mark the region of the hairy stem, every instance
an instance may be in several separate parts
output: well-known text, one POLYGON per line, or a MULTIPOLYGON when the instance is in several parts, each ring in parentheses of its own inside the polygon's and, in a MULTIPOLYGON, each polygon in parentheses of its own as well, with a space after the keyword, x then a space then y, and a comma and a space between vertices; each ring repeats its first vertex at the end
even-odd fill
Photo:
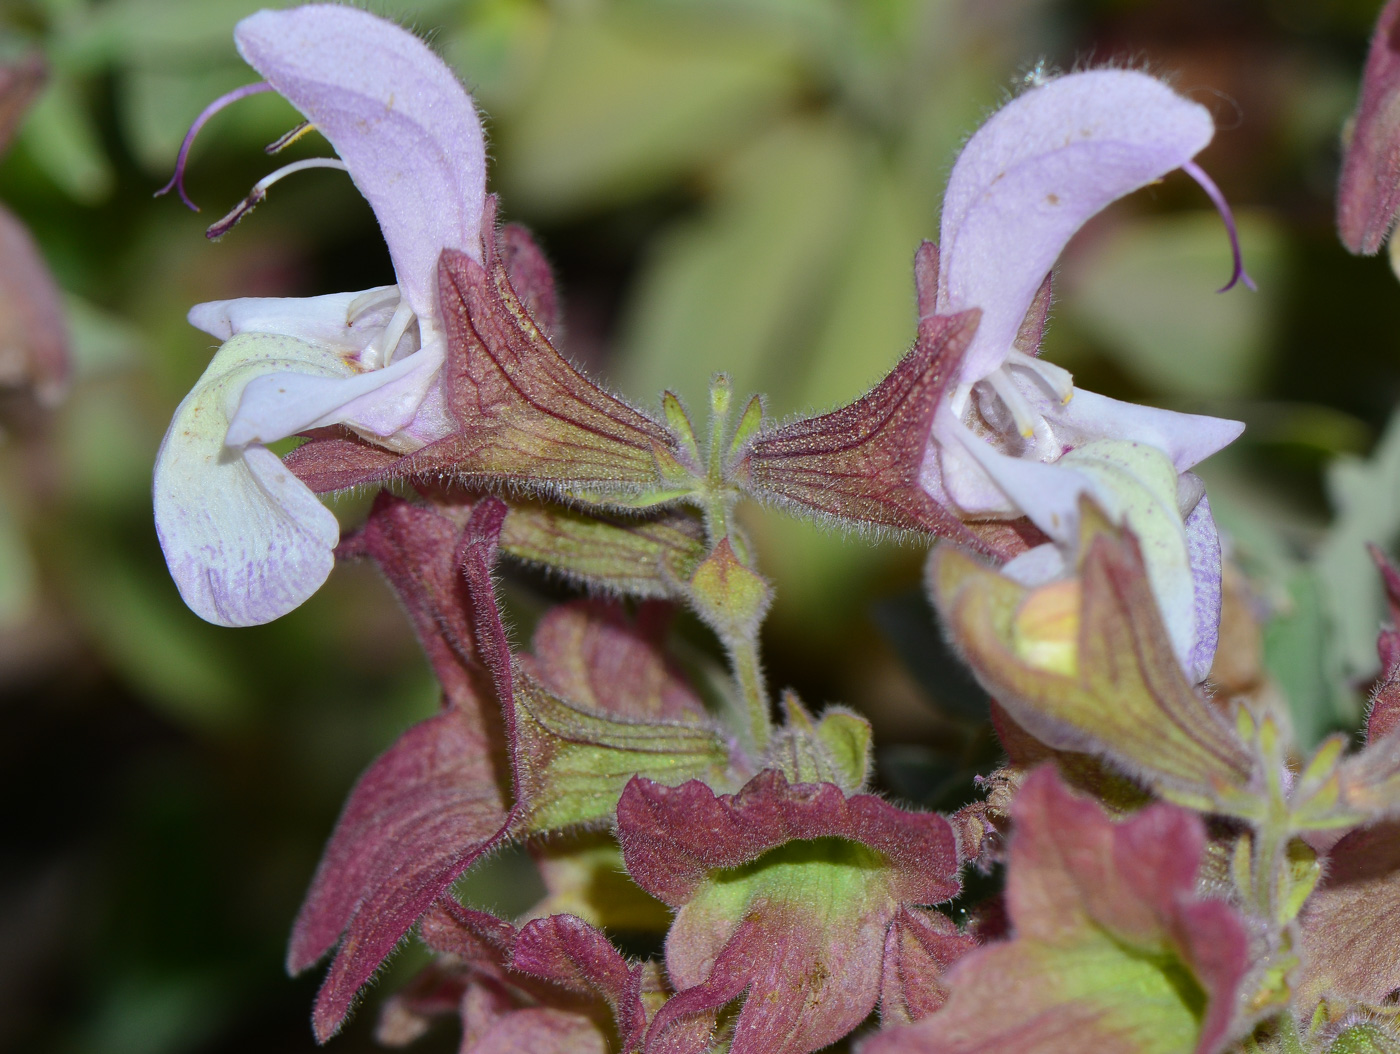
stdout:
POLYGON ((770 707, 756 640, 734 640, 727 643, 734 675, 745 705, 749 737, 756 751, 761 751, 766 747, 771 731, 770 707))

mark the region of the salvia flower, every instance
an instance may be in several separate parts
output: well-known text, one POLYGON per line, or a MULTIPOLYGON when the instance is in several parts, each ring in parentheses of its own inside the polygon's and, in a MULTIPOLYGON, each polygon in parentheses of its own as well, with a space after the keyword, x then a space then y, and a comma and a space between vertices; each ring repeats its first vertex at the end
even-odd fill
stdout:
MULTIPOLYGON (((244 202, 209 231, 220 235, 257 203, 276 179, 309 166, 344 168, 374 210, 394 264, 394 286, 302 299, 242 299, 197 305, 188 315, 192 324, 226 342, 176 413, 157 458, 154 486, 157 529, 172 573, 188 606, 210 622, 244 626, 269 621, 301 604, 329 575, 338 531, 335 519, 265 445, 312 428, 340 423, 393 450, 412 451, 450 430, 438 382, 446 347, 437 307, 437 260, 446 248, 480 260, 485 186, 484 142, 474 103, 449 69, 419 38, 391 23, 348 6, 312 5, 284 11, 262 11, 238 23, 234 37, 240 54, 330 142, 339 158, 296 162, 262 180, 244 202)), ((254 85, 216 101, 196 122, 181 153, 174 185, 184 197, 183 167, 193 135, 216 109, 265 86, 254 85)))
POLYGON ((921 480, 929 493, 967 519, 1028 517, 1051 541, 1008 565, 1008 572, 1029 583, 1062 575, 1078 538, 1078 500, 1086 493, 1142 536, 1153 586, 1183 667, 1201 679, 1213 655, 1219 603, 1219 544, 1199 482, 1186 471, 1240 435, 1240 423, 1128 404, 1077 389, 1069 373, 1036 357, 1048 303, 1048 273, 1070 238, 1089 218, 1117 199, 1180 168, 1193 175, 1223 212, 1234 252, 1235 271, 1225 289, 1245 281, 1233 222, 1218 190, 1191 159, 1212 139, 1210 113, 1149 75, 1132 70, 1100 69, 1063 76, 1034 87, 999 111, 970 140, 953 168, 943 206, 940 253, 922 259, 920 301, 928 313, 942 317, 977 308, 981 321, 935 413, 921 480))

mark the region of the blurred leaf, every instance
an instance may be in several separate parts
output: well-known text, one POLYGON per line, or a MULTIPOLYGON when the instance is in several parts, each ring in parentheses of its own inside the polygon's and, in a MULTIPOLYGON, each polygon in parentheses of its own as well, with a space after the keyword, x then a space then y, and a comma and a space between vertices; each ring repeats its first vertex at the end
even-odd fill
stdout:
POLYGON ((1327 675, 1325 644, 1326 629, 1318 580, 1309 569, 1299 569, 1286 582, 1288 606, 1268 621, 1264 628, 1264 663, 1269 673, 1279 685, 1287 700, 1296 740, 1302 749, 1309 750, 1338 725, 1333 699, 1334 691, 1327 675))
POLYGON ((913 286, 913 257, 925 230, 932 231, 932 205, 920 202, 916 194, 895 175, 871 163, 862 180, 862 198, 847 207, 856 218, 852 237, 841 257, 842 268, 825 303, 825 323, 810 347, 802 348, 803 366, 792 396, 797 405, 812 409, 847 403, 875 384, 913 342, 916 317, 913 286))
POLYGON ((860 612, 900 549, 893 543, 878 543, 846 533, 838 533, 774 509, 761 508, 751 504, 739 507, 742 525, 751 532, 766 576, 775 583, 775 601, 767 624, 800 634, 825 633, 849 624, 853 609, 860 612))
POLYGON ((1155 391, 1168 395, 1218 398, 1252 392, 1258 383, 1272 318, 1281 300, 1285 275, 1283 231, 1269 215, 1255 212, 1237 215, 1245 265, 1260 288, 1257 294, 1241 286, 1218 296, 1213 290, 1229 276, 1229 244, 1218 215, 1205 211, 1129 222, 1114 230, 1079 270, 1067 303, 1071 317, 1103 342, 1105 352, 1155 391))
POLYGON ((221 1030, 229 1010, 230 994, 224 981, 208 974, 158 975, 147 971, 144 976, 125 975, 107 979, 107 986, 95 1018, 82 1028, 76 1049, 113 1054, 175 1054, 200 1047, 221 1030))
POLYGON ((58 22, 53 46, 56 58, 67 68, 92 72, 120 64, 145 64, 173 60, 205 59, 215 56, 236 60, 231 28, 240 19, 264 6, 259 0, 203 0, 196 4, 183 0, 109 0, 105 3, 70 8, 58 22))
POLYGON ((158 433, 127 385, 110 382, 103 384, 91 384, 78 387, 60 413, 58 435, 65 489, 80 497, 89 514, 99 509, 116 509, 149 517, 149 489, 158 433))
POLYGON ((502 167, 514 200, 542 212, 566 212, 611 201, 650 188, 710 158, 774 112, 793 92, 791 64, 783 49, 757 35, 728 31, 720 23, 678 18, 634 17, 618 13, 599 18, 560 16, 537 83, 502 135, 502 167))
POLYGON ((66 194, 83 204, 95 204, 105 200, 112 190, 114 175, 76 84, 61 74, 56 74, 47 89, 40 97, 19 135, 19 141, 39 168, 66 194))
POLYGON ((861 169, 856 141, 843 124, 832 120, 792 122, 742 155, 730 170, 716 202, 702 219, 670 230, 660 239, 635 288, 617 374, 625 390, 650 403, 663 386, 702 406, 711 373, 728 370, 738 394, 767 389, 771 411, 780 414, 795 408, 812 307, 826 291, 850 227, 850 201, 858 194, 861 169))
POLYGON ((143 336, 130 321, 120 316, 112 314, 78 297, 70 296, 65 301, 66 315, 69 328, 75 376, 79 381, 129 368, 138 362, 139 352, 144 343, 143 336))
MULTIPOLYGON (((179 725, 208 734, 226 734, 244 725, 251 713, 249 693, 225 644, 232 644, 228 635, 199 622, 180 602, 173 586, 163 574, 155 576, 100 547, 80 552, 70 568, 73 599, 92 639, 111 663, 151 706, 179 725)), ((95 531, 85 542, 97 541, 95 531)))
POLYGON ((1393 415, 1370 460, 1339 456, 1327 473, 1328 492, 1337 516, 1317 552, 1315 565, 1323 590, 1323 601, 1330 625, 1334 670, 1344 679, 1369 678, 1377 673, 1376 636, 1384 608, 1381 581, 1365 547, 1369 541, 1391 553, 1400 531, 1400 415, 1393 415))
POLYGON ((553 19, 548 8, 531 0, 484 0, 470 6, 458 27, 448 31, 440 45, 441 53, 462 79, 478 103, 490 111, 507 108, 520 97, 537 75, 549 47, 553 19))
POLYGON ((22 526, 16 515, 21 495, 7 474, 0 477, 0 630, 16 625, 26 617, 37 598, 37 573, 22 526))

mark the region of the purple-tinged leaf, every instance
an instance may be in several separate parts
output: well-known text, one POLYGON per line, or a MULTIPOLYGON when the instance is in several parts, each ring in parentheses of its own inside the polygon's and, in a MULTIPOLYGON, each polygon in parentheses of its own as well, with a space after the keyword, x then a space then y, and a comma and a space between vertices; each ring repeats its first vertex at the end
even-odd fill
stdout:
POLYGON ((375 1030, 375 1041, 386 1047, 404 1047, 421 1038, 438 1018, 460 1014, 462 1002, 469 982, 465 972, 438 962, 426 967, 401 989, 384 1001, 375 1030))
POLYGON ((1350 1003, 1382 1004, 1400 984, 1400 823, 1386 822, 1347 834, 1327 854, 1323 881, 1305 904, 1299 919, 1303 962, 1294 984, 1299 1008, 1305 1015, 1323 997, 1345 1006, 1350 1003))
MULTIPOLYGON (((656 973, 641 964, 630 965, 599 930, 572 916, 563 915, 534 920, 518 932, 510 924, 487 913, 465 908, 447 896, 435 903, 420 922, 419 933, 431 948, 450 957, 445 978, 443 965, 428 967, 425 980, 410 985, 409 992, 428 991, 423 1012, 438 1011, 445 999, 431 999, 438 989, 449 996, 451 978, 457 977, 464 1052, 556 1051, 571 1054, 577 1050, 608 1051, 612 1017, 622 1041, 622 1054, 636 1050, 647 1023, 642 993, 656 985, 656 973)), ((394 1017, 420 1030, 425 1026, 403 1012, 413 1009, 408 1005, 394 1017)))
POLYGON ((699 781, 670 789, 640 778, 630 782, 617 806, 618 830, 629 872, 643 889, 679 910, 667 942, 667 969, 679 992, 657 1012, 647 1036, 647 1054, 695 1052, 706 1050, 720 1008, 747 992, 729 1048, 734 1054, 803 1054, 838 1040, 863 1020, 878 1002, 887 931, 902 906, 938 903, 959 891, 953 831, 940 815, 906 813, 869 794, 848 797, 832 784, 790 785, 780 773, 769 769, 735 794, 720 797, 699 781))
POLYGON ((476 859, 499 839, 509 811, 501 783, 499 749, 478 716, 456 707, 411 728, 361 778, 353 790, 320 865, 294 929, 288 965, 295 973, 314 963, 338 938, 343 941, 318 997, 313 1020, 318 1039, 324 1041, 337 1031, 356 995, 423 912, 476 859))
POLYGON ((1383 674, 1389 674, 1400 666, 1400 570, 1393 565, 1380 547, 1370 544, 1368 549, 1381 575, 1385 591, 1389 621, 1378 634, 1377 648, 1383 674))
POLYGON ((967 953, 945 976, 951 994, 944 1007, 913 1024, 884 1030, 861 1047, 862 1054, 1079 1054, 1090 1049, 1097 1054, 1216 1054, 1250 1025, 1236 1020, 1236 1000, 1249 965, 1249 937, 1244 921, 1227 903, 1197 898, 1196 877, 1206 846, 1205 826, 1197 816, 1168 803, 1151 806, 1119 825, 1111 822, 1096 803, 1071 794, 1048 767, 1031 774, 1014 802, 1007 896, 1014 937, 967 953))
POLYGON ((498 250, 512 288, 538 329, 546 339, 556 343, 559 339, 560 307, 552 272, 545 255, 525 228, 516 224, 507 224, 500 233, 498 250))
POLYGON ((556 983, 581 993, 594 995, 604 1000, 614 1012, 624 1053, 638 1049, 648 1022, 642 999, 643 969, 640 964, 630 965, 601 931, 573 915, 554 915, 530 922, 519 932, 510 965, 513 970, 556 983))
POLYGON ((521 664, 550 692, 579 706, 619 716, 643 719, 704 720, 704 705, 662 651, 671 611, 661 605, 642 605, 633 621, 618 603, 586 599, 553 608, 539 621, 532 642, 533 656, 521 656, 521 664))
POLYGON ((291 451, 284 459, 284 465, 314 493, 323 494, 344 490, 367 483, 381 481, 392 477, 403 455, 373 444, 340 425, 307 431, 308 441, 291 451))
POLYGON ((41 91, 47 79, 48 72, 43 57, 35 51, 0 65, 0 155, 4 154, 29 108, 41 91))
POLYGON ((1367 715, 1366 734, 1368 743, 1375 743, 1400 725, 1400 573, 1377 545, 1369 545, 1369 550, 1382 576, 1386 593, 1389 621, 1378 633, 1377 648, 1381 666, 1381 677, 1373 692, 1367 715))
POLYGON ((466 255, 448 252, 440 263, 440 296, 449 345, 446 379, 449 405, 458 418, 459 432, 411 456, 410 463, 418 472, 429 466, 469 477, 562 487, 597 487, 624 494, 656 489, 658 482, 656 450, 669 450, 675 443, 668 430, 593 384, 563 359, 532 320, 499 263, 492 261, 490 273, 466 255))
POLYGON ((449 895, 440 896, 426 911, 418 923, 419 935, 425 944, 436 951, 452 956, 457 960, 491 970, 503 970, 509 960, 517 936, 516 927, 488 912, 465 907, 449 895))
POLYGON ((340 544, 336 555, 341 558, 371 557, 390 582, 413 623, 418 638, 431 663, 448 705, 496 707, 493 700, 483 704, 479 700, 489 697, 489 686, 480 685, 480 664, 476 655, 471 617, 472 603, 457 561, 457 550, 462 531, 460 524, 435 511, 381 491, 363 528, 340 544))
POLYGON ((959 932, 952 920, 937 912, 918 908, 902 907, 887 931, 881 981, 881 1019, 884 1024, 913 1022, 939 1009, 947 1001, 948 991, 942 979, 943 973, 955 962, 978 945, 977 939, 959 932))
MULTIPOLYGON (((30 390, 41 404, 49 407, 58 401, 66 387, 70 370, 68 333, 59 289, 29 232, 12 213, 0 205, 0 387, 30 390)), ((31 53, 0 65, 0 157, 4 153, 28 109, 42 89, 47 78, 47 66, 39 53, 31 53)))
POLYGON ((1088 753, 1107 759, 1166 795, 1193 805, 1249 816, 1258 806, 1253 755, 1218 711, 1196 692, 1183 675, 1159 613, 1136 541, 1128 530, 1111 528, 1089 502, 1082 510, 1083 532, 1079 577, 1030 590, 950 547, 934 553, 928 581, 944 620, 982 684, 1020 726, 1054 750, 1088 753))
POLYGON ((337 942, 341 944, 317 999, 312 1025, 322 1042, 338 1030, 359 991, 414 923, 468 866, 502 838, 509 823, 509 767, 504 754, 506 742, 494 707, 481 704, 466 675, 474 653, 478 662, 485 657, 466 621, 496 618, 492 593, 460 593, 447 574, 441 553, 451 553, 478 580, 489 575, 504 508, 495 498, 479 501, 459 539, 444 529, 445 519, 388 498, 380 503, 361 541, 365 552, 385 559, 392 583, 399 588, 432 660, 446 672, 450 707, 409 730, 365 772, 352 792, 318 869, 293 931, 287 964, 292 973, 307 968, 337 942), (492 607, 489 616, 479 612, 483 601, 492 607))
POLYGON ((738 479, 753 496, 788 507, 802 514, 835 517, 845 522, 875 528, 888 528, 954 538, 980 549, 984 548, 955 515, 929 494, 920 480, 935 411, 948 386, 955 382, 960 361, 979 324, 976 310, 953 316, 921 319, 916 344, 887 377, 861 399, 830 413, 802 419, 758 435, 735 471, 738 479))
POLYGON ((1368 744, 1376 743, 1383 739, 1400 726, 1400 674, 1394 673, 1383 678, 1372 693, 1366 720, 1366 736, 1368 744))
POLYGON ((60 291, 30 233, 9 210, 0 205, 0 390, 11 388, 30 393, 42 407, 57 404, 67 387, 70 371, 69 336, 60 291))
POLYGON ((1382 10, 1372 37, 1362 81, 1360 97, 1339 180, 1337 200, 1337 221, 1341 240, 1351 252, 1368 255, 1376 253, 1393 226, 1400 203, 1400 0, 1390 0, 1382 10))

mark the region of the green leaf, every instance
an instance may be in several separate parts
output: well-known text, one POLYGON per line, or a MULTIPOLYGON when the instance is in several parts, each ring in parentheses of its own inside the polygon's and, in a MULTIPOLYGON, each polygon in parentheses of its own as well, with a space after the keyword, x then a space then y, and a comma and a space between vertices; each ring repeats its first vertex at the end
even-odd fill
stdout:
POLYGON ((1208 841, 1201 818, 1176 807, 1158 802, 1119 825, 1111 822, 1097 802, 1070 794, 1049 766, 1031 773, 1013 801, 1006 901, 1013 938, 983 945, 960 961, 947 1005, 910 1026, 883 1031, 864 1046, 872 1054, 920 1052, 1074 1054, 1090 1051, 1124 1054, 1176 1054, 1218 1052, 1240 1031, 1235 1010, 1250 963, 1250 932, 1243 917, 1223 901, 1198 897, 1195 884, 1208 841))
POLYGON ((872 728, 866 719, 842 707, 831 707, 824 712, 820 721, 815 721, 793 692, 787 691, 782 700, 787 717, 785 725, 775 733, 764 755, 764 766, 777 768, 793 783, 833 783, 849 794, 865 787, 871 768, 872 728))
POLYGON ((515 759, 523 809, 518 829, 523 834, 542 833, 576 825, 609 821, 623 787, 637 774, 670 786, 697 778, 718 786, 726 783, 729 754, 724 738, 706 726, 676 722, 644 722, 615 719, 569 705, 551 694, 530 676, 521 674, 515 681, 515 759))
POLYGON ((706 554, 703 528, 696 517, 683 510, 670 510, 646 519, 624 519, 542 503, 514 503, 507 515, 500 542, 501 550, 512 557, 555 570, 575 582, 631 596, 660 598, 684 596, 681 584, 687 581, 706 554))
POLYGON ((1264 664, 1286 697, 1296 739, 1301 747, 1310 748, 1337 723, 1332 698, 1334 693, 1326 672, 1326 626, 1322 606, 1321 586, 1310 569, 1298 568, 1284 583, 1288 605, 1268 621, 1264 628, 1264 664))

